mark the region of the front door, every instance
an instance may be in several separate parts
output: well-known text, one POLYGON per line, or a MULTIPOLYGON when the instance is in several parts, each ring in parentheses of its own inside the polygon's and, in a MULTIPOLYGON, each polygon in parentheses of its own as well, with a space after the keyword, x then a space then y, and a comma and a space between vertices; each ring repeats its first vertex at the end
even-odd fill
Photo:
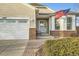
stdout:
POLYGON ((48 24, 47 20, 38 20, 38 33, 42 35, 44 35, 48 33, 48 24))

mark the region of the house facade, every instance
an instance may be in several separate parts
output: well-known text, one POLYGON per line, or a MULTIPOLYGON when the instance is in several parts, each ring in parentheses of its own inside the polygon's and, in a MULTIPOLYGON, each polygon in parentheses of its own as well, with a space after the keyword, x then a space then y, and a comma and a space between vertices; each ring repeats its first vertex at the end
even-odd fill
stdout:
POLYGON ((37 5, 33 4, 35 5, 32 4, 32 6, 36 7, 39 11, 38 12, 36 16, 36 36, 37 36, 41 35, 39 36, 50 35, 56 37, 69 37, 76 36, 78 32, 78 28, 76 26, 76 19, 78 15, 78 13, 72 12, 70 11, 67 16, 62 16, 60 19, 56 20, 55 17, 55 12, 57 11, 52 10, 46 6, 41 6, 37 5))
POLYGON ((0 3, 0 39, 27 39, 34 40, 38 37, 36 36, 44 36, 49 35, 57 37, 69 37, 76 34, 77 33, 76 24, 76 17, 77 13, 71 12, 66 16, 61 17, 59 20, 55 20, 55 11, 51 9, 46 6, 40 5, 42 4, 32 3, 28 4, 16 3, 0 3))

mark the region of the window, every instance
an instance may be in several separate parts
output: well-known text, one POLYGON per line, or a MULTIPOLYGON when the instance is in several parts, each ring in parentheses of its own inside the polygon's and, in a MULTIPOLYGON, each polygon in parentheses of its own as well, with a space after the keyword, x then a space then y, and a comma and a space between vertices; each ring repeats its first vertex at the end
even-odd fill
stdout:
POLYGON ((27 20, 25 18, 24 20, 22 19, 17 21, 20 23, 27 23, 27 20))
POLYGON ((0 23, 3 23, 5 21, 2 19, 0 19, 0 23))
POLYGON ((56 30, 60 30, 60 26, 59 22, 55 19, 55 28, 56 30))
POLYGON ((71 30, 72 28, 72 17, 67 17, 67 30, 71 30))
POLYGON ((7 18, 6 23, 16 23, 16 20, 12 19, 8 19, 7 18))

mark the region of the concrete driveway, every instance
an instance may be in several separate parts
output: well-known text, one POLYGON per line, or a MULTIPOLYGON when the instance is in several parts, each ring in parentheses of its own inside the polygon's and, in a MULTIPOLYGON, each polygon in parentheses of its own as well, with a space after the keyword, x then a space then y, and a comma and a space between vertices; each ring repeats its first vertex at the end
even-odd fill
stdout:
POLYGON ((0 56, 22 56, 27 45, 27 40, 0 40, 0 56))

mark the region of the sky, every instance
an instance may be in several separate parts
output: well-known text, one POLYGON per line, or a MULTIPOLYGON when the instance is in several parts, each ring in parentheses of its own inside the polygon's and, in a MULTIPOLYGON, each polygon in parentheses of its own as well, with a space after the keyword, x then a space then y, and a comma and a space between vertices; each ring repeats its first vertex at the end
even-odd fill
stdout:
POLYGON ((71 11, 78 11, 78 4, 76 3, 43 3, 43 5, 47 6, 52 9, 56 11, 61 10, 62 10, 66 9, 71 8, 71 11))

